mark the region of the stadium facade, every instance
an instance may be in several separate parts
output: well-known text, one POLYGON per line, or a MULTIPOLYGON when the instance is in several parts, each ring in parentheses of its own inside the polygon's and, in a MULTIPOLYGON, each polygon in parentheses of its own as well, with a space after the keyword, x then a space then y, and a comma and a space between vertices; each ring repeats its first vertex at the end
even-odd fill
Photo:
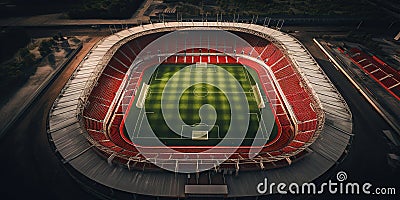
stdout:
MULTIPOLYGON (((269 182, 282 183, 300 183, 311 182, 325 173, 343 157, 351 141, 352 123, 351 112, 340 94, 304 46, 292 36, 271 28, 253 24, 218 22, 167 22, 140 26, 121 31, 103 39, 87 55, 70 79, 54 103, 48 117, 48 132, 49 140, 58 156, 72 176, 87 189, 97 194, 115 198, 123 198, 127 196, 154 197, 182 197, 196 195, 235 197, 258 196, 257 185, 267 177, 269 182), (208 146, 194 146, 176 145, 172 148, 168 146, 140 145, 135 140, 135 131, 129 135, 129 125, 138 122, 128 118, 131 109, 145 106, 147 93, 153 91, 151 84, 146 85, 144 74, 152 66, 174 65, 193 66, 203 71, 201 63, 206 63, 211 66, 237 65, 246 66, 253 74, 254 82, 251 87, 261 114, 270 111, 273 115, 265 116, 266 121, 274 121, 274 128, 270 126, 264 129, 270 134, 275 130, 274 137, 260 138, 264 143, 250 147, 246 145, 237 145, 233 152, 231 147, 215 148, 208 146), (205 37, 200 34, 205 31, 223 31, 229 33, 223 37, 205 37), (199 189, 208 185, 226 188, 212 193, 199 189), (192 34, 190 40, 178 34, 191 32, 199 34, 192 34), (157 39, 163 37, 165 43, 157 43, 157 39)), ((147 116, 142 119, 151 119, 147 116)), ((205 131, 196 131, 201 134, 205 131)))

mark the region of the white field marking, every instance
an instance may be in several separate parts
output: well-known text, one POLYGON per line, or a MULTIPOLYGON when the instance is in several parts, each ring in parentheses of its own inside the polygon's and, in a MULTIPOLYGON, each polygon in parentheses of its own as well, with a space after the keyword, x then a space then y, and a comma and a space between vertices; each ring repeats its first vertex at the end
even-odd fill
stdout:
POLYGON ((248 74, 248 72, 247 74, 244 66, 242 68, 244 75, 245 73, 246 78, 249 83, 249 85, 252 85, 250 80, 251 80, 248 74))
MULTIPOLYGON (((143 119, 144 119, 146 115, 142 115, 144 116, 142 117, 140 123, 139 130, 141 130, 142 122, 143 124, 143 119)), ((139 131, 137 136, 139 137, 140 132, 139 131)), ((146 112, 145 111, 145 113, 146 113, 146 112)))
POLYGON ((158 78, 159 67, 158 69, 157 67, 154 80, 163 80, 160 78, 158 78))
POLYGON ((248 113, 251 115, 256 115, 258 123, 259 123, 259 127, 260 125, 262 130, 263 139, 269 139, 266 137, 268 136, 263 133, 267 133, 267 129, 266 127, 263 118, 262 120, 259 118, 257 113, 248 113))
POLYGON ((208 67, 200 67, 194 66, 190 66, 190 68, 189 72, 192 73, 200 72, 213 73, 217 73, 217 71, 216 67, 212 66, 210 67, 206 66, 208 67))
POLYGON ((261 121, 262 128, 265 130, 261 133, 263 133, 264 140, 265 139, 269 139, 270 136, 267 135, 268 134, 268 130, 266 126, 263 118, 262 117, 260 121, 261 121), (264 133, 266 134, 265 136, 264 133))
MULTIPOLYGON (((211 130, 215 128, 217 128, 218 137, 216 138, 208 138, 211 139, 222 139, 220 135, 220 130, 219 125, 217 125, 215 124, 211 130)), ((182 125, 181 128, 181 132, 180 134, 182 139, 183 139, 185 138, 182 138, 183 132, 184 127, 190 127, 193 125, 182 125)), ((206 124, 198 124, 196 125, 201 125, 205 126, 203 125, 209 126, 206 124)))
MULTIPOLYGON (((144 108, 141 108, 139 114, 138 113, 138 118, 135 124, 133 136, 135 139, 135 136, 138 124, 139 124, 140 119, 139 119, 142 113, 143 109, 144 108)), ((141 125, 141 123, 139 126, 140 129, 141 125)), ((139 131, 137 131, 138 133, 136 134, 139 134, 139 131)))
MULTIPOLYGON (((246 79, 248 80, 250 87, 251 85, 251 83, 249 75, 246 71, 244 65, 242 68, 243 72, 246 76, 246 79)), ((251 96, 255 99, 253 100, 257 101, 252 89, 251 90, 251 96)), ((261 96, 262 98, 262 94, 260 94, 261 96)), ((244 93, 247 94, 247 92, 244 93)), ((257 106, 258 108, 258 105, 257 106)))
MULTIPOLYGON (((253 92, 209 92, 207 93, 218 94, 253 94, 253 92)), ((158 94, 160 93, 165 94, 177 94, 180 92, 160 92, 154 91, 151 93, 158 94)), ((198 93, 202 93, 204 92, 200 92, 198 93)), ((193 93, 192 91, 191 93, 193 93)))
MULTIPOLYGON (((147 94, 145 98, 145 102, 147 99, 151 97, 152 91, 151 93, 151 88, 149 87, 147 94)), ((144 101, 144 105, 145 103, 144 101)))
POLYGON ((191 92, 189 93, 192 93, 194 96, 199 97, 207 97, 209 93, 207 89, 206 87, 201 87, 201 89, 205 88, 207 91, 208 92, 195 92, 197 88, 193 88, 195 89, 191 92), (200 94, 206 94, 202 96, 197 95, 200 94))
MULTIPOLYGON (((154 112, 146 112, 145 110, 144 114, 145 112, 145 115, 142 115, 141 120, 138 118, 137 121, 138 124, 139 120, 140 120, 139 131, 138 131, 136 139, 137 138, 146 138, 144 137, 139 137, 140 132, 142 123, 143 123, 143 119, 148 116, 146 115, 149 114, 154 114, 154 112)), ((140 113, 141 114, 143 109, 145 108, 142 108, 140 113)), ((136 129, 136 124, 135 126, 135 131, 136 129)))

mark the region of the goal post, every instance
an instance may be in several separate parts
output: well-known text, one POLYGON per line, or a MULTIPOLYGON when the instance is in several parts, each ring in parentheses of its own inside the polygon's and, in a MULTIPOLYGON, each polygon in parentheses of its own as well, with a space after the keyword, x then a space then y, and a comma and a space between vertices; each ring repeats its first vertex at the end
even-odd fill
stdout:
POLYGON ((205 62, 197 62, 196 64, 195 62, 195 67, 197 68, 201 68, 199 69, 203 68, 207 68, 207 63, 205 62))
POLYGON ((180 134, 182 138, 186 138, 194 140, 202 140, 217 139, 221 139, 221 137, 219 131, 219 126, 217 125, 209 125, 202 123, 199 124, 187 125, 188 124, 182 125, 180 134))
POLYGON ((211 72, 210 70, 214 67, 209 67, 212 66, 207 64, 209 63, 205 62, 198 62, 194 63, 191 67, 191 72, 211 72))
POLYGON ((195 72, 198 73, 196 72, 212 73, 216 73, 217 71, 217 69, 215 65, 207 63, 208 62, 197 62, 190 66, 191 68, 190 67, 191 72, 195 72))

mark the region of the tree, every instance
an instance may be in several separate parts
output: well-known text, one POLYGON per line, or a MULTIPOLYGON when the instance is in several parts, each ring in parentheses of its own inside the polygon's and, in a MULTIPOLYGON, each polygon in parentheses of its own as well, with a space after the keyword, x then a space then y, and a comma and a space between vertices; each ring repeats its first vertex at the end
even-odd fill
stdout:
POLYGON ((42 41, 39 47, 39 50, 42 57, 44 57, 48 55, 48 54, 52 52, 52 48, 51 50, 53 43, 53 41, 51 40, 46 40, 42 41))
POLYGON ((18 62, 22 62, 24 58, 25 57, 29 55, 30 54, 29 50, 25 47, 23 48, 21 48, 17 53, 16 59, 18 62))
POLYGON ((48 57, 49 64, 50 63, 53 67, 55 64, 55 58, 54 54, 50 54, 48 57))

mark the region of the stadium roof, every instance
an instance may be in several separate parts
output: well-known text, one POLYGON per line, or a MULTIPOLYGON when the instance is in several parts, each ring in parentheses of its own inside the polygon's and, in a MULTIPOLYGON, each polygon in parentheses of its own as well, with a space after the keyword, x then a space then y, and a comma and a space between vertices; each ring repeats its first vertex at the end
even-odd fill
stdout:
MULTIPOLYGON (((110 58, 124 41, 129 41, 134 35, 159 31, 169 31, 195 27, 207 27, 228 30, 234 30, 263 35, 276 44, 280 44, 302 75, 312 87, 322 106, 325 117, 325 123, 318 139, 307 149, 313 153, 288 167, 281 168, 265 171, 241 172, 238 176, 226 176, 227 183, 230 197, 259 195, 256 190, 256 185, 267 176, 269 182, 298 183, 310 182, 323 174, 338 161, 349 144, 352 130, 352 117, 349 109, 340 94, 304 46, 292 36, 273 29, 257 25, 251 24, 220 22, 170 22, 164 23, 150 24, 136 27, 122 31, 101 40, 91 51, 68 82, 55 102, 49 116, 49 127, 48 131, 55 148, 65 163, 90 179, 112 188, 133 193, 161 196, 184 196, 184 186, 188 177, 184 174, 177 174, 166 172, 129 171, 125 168, 115 165, 111 165, 95 151, 94 146, 88 143, 78 116, 87 95, 110 58)), ((258 59, 245 57, 249 59, 258 59)))

